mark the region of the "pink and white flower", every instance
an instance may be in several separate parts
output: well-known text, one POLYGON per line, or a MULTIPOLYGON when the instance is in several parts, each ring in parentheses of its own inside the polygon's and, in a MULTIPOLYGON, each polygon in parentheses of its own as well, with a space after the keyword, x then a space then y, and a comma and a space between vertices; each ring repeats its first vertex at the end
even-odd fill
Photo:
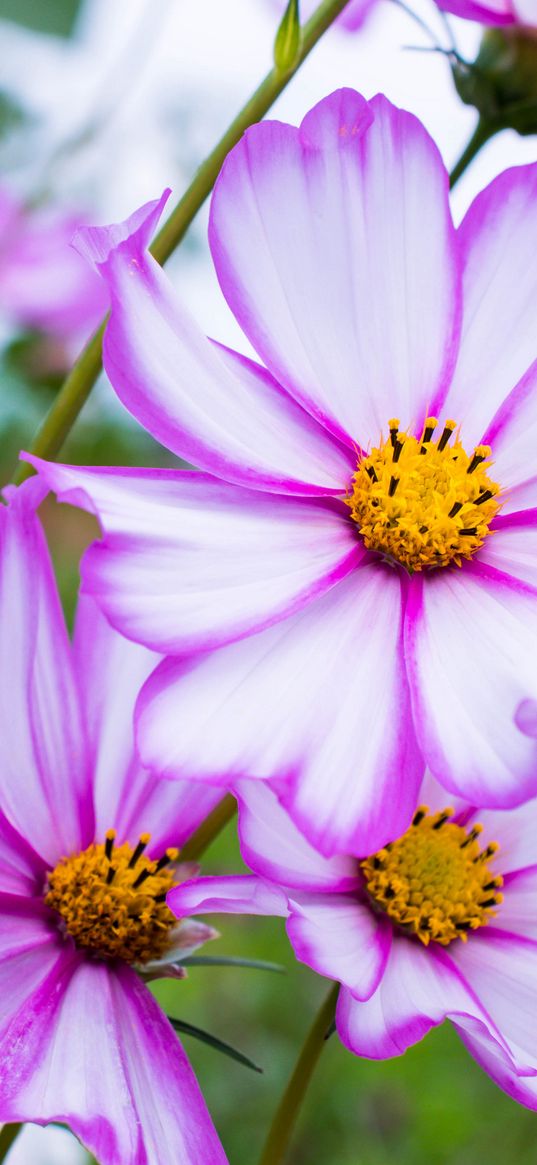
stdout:
POLYGON ((73 235, 82 222, 80 216, 55 209, 28 210, 5 189, 0 189, 0 310, 9 321, 19 326, 38 330, 60 341, 76 345, 86 340, 107 309, 108 297, 103 285, 71 246, 73 235))
POLYGON ((221 287, 242 328, 267 367, 205 339, 146 248, 167 196, 139 210, 125 224, 81 232, 78 245, 94 262, 109 286, 113 311, 105 339, 105 368, 121 400, 158 440, 205 472, 65 467, 29 458, 60 497, 96 512, 106 536, 84 558, 83 585, 122 633, 168 656, 143 688, 137 733, 143 761, 168 778, 199 778, 228 785, 243 777, 270 780, 298 825, 324 853, 373 851, 409 826, 423 770, 423 756, 444 787, 476 804, 507 809, 537 793, 533 746, 512 720, 520 700, 537 698, 537 483, 535 453, 537 418, 537 273, 527 257, 537 243, 537 165, 503 173, 479 195, 457 231, 450 215, 447 173, 435 145, 419 122, 380 96, 369 102, 346 89, 325 98, 298 128, 272 121, 251 128, 224 164, 211 207, 210 242, 221 287))
MULTIPOLYGON (((418 811, 406 837, 414 847, 402 856, 400 841, 365 863, 376 878, 384 877, 391 914, 375 900, 375 881, 368 881, 363 865, 354 855, 326 858, 317 853, 300 833, 267 785, 247 781, 239 789, 239 823, 242 855, 266 887, 275 886, 287 894, 287 932, 297 958, 319 973, 341 983, 336 1018, 337 1031, 348 1048, 360 1056, 379 1060, 399 1055, 445 1019, 450 1019, 472 1055, 502 1089, 524 1105, 537 1110, 537 1044, 534 1019, 537 1002, 537 801, 511 812, 479 810, 459 800, 445 811, 446 792, 428 775, 418 795, 426 804, 418 811), (472 898, 471 883, 477 869, 483 899, 472 898), (411 923, 412 909, 404 911, 410 900, 418 905, 422 915, 411 923), (393 919, 397 912, 408 920, 402 924, 393 919)), ((245 914, 252 876, 240 878, 205 878, 180 886, 167 897, 176 915, 231 910, 242 897, 245 914)), ((283 914, 279 906, 268 913, 283 914)))
MULTIPOLYGON (((2 763, 0 802, 0 1122, 66 1122, 102 1165, 160 1165, 165 1160, 192 1165, 225 1165, 226 1160, 183 1048, 140 975, 157 977, 160 969, 146 961, 138 973, 134 963, 102 955, 102 949, 75 942, 68 919, 49 905, 52 888, 79 853, 90 863, 106 841, 119 876, 122 846, 143 839, 151 859, 174 857, 166 847, 183 844, 221 795, 217 791, 185 783, 170 787, 142 770, 133 748, 132 715, 137 690, 155 663, 152 654, 115 634, 90 599, 81 600, 72 648, 68 641, 44 539, 34 511, 44 492, 36 478, 17 491, 10 489, 8 506, 0 506, 0 668, 2 763)), ((163 958, 179 960, 216 933, 198 922, 187 922, 169 931, 170 946, 163 958)), ((95 888, 88 881, 79 889, 78 922, 87 926, 95 888)), ((154 865, 139 853, 128 872, 133 877, 154 865)), ((140 902, 149 913, 151 879, 146 872, 140 902)), ((114 873, 107 877, 108 892, 113 891, 114 873)), ((178 866, 177 877, 193 874, 178 866)))

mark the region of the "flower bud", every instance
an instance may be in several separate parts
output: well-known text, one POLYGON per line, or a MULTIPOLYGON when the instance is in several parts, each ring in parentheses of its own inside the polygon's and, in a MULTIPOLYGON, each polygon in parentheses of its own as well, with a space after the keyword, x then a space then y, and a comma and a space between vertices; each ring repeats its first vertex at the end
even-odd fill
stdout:
POLYGON ((486 30, 477 57, 473 63, 456 60, 452 66, 454 82, 460 97, 467 104, 474 105, 491 134, 505 128, 512 128, 522 135, 537 133, 537 32, 530 29, 500 28, 486 30))
POLYGON ((276 35, 274 46, 274 61, 277 69, 284 73, 295 66, 299 54, 301 39, 301 34, 299 8, 299 0, 289 0, 287 6, 276 35))

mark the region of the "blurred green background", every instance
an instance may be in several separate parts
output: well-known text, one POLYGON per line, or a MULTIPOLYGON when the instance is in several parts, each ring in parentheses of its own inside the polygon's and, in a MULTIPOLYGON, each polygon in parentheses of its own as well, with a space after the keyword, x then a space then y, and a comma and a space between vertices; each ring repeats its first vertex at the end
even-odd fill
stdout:
MULTIPOLYGON (((447 1023, 400 1059, 384 1063, 360 1061, 345 1050, 334 1035, 326 1045, 297 1129, 288 1160, 295 1165, 416 1165, 533 1165, 537 1160, 537 1117, 502 1094, 471 1060, 447 1023)), ((192 1061, 232 1165, 252 1165, 258 1156, 272 1115, 303 1040, 329 984, 295 962, 281 921, 220 916, 213 920, 222 936, 207 952, 266 959, 284 964, 284 976, 246 969, 193 968, 186 982, 157 984, 155 992, 168 1013, 201 1026, 237 1046, 265 1069, 262 1076, 254 1074, 186 1036, 183 1042, 192 1061)), ((27 443, 57 390, 59 380, 40 373, 39 337, 22 334, 10 338, 0 352, 0 471, 4 482, 11 473, 19 448, 27 443)), ((64 452, 65 458, 82 463, 169 465, 173 460, 120 412, 102 411, 98 404, 85 411, 64 452)), ((71 621, 76 597, 79 555, 97 529, 88 515, 49 502, 43 509, 68 617, 71 621)), ((79 4, 77 0, 0 0, 0 17, 18 21, 46 34, 70 35, 79 4)), ((203 872, 236 872, 242 868, 234 826, 229 826, 205 856, 203 872)), ((19 111, 8 95, 0 94, 0 106, 7 111, 0 121, 0 132, 15 133, 20 129, 19 111)))

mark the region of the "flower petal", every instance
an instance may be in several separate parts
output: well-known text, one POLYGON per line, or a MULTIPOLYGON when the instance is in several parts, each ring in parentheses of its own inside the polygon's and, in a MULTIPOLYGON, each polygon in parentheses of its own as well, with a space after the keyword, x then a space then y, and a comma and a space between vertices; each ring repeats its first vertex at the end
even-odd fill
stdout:
POLYGON ((141 833, 151 833, 148 854, 154 853, 159 857, 167 846, 181 846, 222 797, 222 790, 180 780, 173 788, 143 769, 135 751, 133 720, 135 702, 142 685, 162 657, 126 639, 111 627, 91 597, 82 595, 78 604, 73 647, 75 666, 81 687, 93 776, 96 829, 96 837, 101 841, 109 828, 116 828, 119 841, 136 842, 141 833))
POLYGON ((496 522, 505 520, 503 516, 518 510, 524 510, 537 505, 537 475, 535 471, 535 450, 537 442, 537 359, 503 402, 484 434, 484 442, 491 446, 493 457, 493 477, 500 484, 502 492, 502 509, 500 518, 496 522))
POLYGON ((10 824, 0 811, 0 891, 20 895, 33 895, 39 892, 44 884, 47 868, 46 862, 40 857, 35 852, 27 842, 10 824))
POLYGON ((167 897, 167 904, 176 916, 180 918, 193 914, 204 913, 232 913, 277 916, 285 917, 288 913, 287 898, 283 890, 253 875, 238 875, 219 877, 203 877, 181 884, 170 891, 167 897))
POLYGON ((537 784, 534 742, 518 730, 514 717, 521 699, 537 695, 535 656, 537 649, 537 594, 523 584, 489 567, 474 563, 459 570, 439 571, 420 581, 414 576, 407 612, 406 635, 407 657, 418 737, 431 770, 442 784, 474 805, 510 808, 535 795, 537 784))
POLYGON ((0 1086, 0 1114, 5 1121, 66 1122, 102 1165, 157 1165, 165 1158, 182 1165, 225 1165, 226 1159, 181 1045, 156 1003, 134 972, 125 966, 115 968, 78 958, 63 966, 62 975, 51 976, 29 1001, 23 1013, 16 1017, 1 1045, 3 1070, 0 1086))
POLYGON ((281 885, 310 890, 342 891, 352 889, 359 884, 357 861, 351 857, 337 856, 326 858, 313 848, 294 823, 266 781, 241 781, 235 789, 239 804, 239 832, 242 858, 257 874, 281 885))
POLYGON ((43 498, 43 484, 35 479, 18 490, 9 489, 7 506, 0 506, 0 679, 0 736, 2 740, 2 777, 0 807, 13 826, 48 861, 54 863, 64 854, 86 847, 93 828, 90 783, 75 675, 73 670, 69 643, 46 545, 35 508, 43 498))
POLYGON ((338 1032, 344 1044, 353 1052, 371 1059, 382 1059, 400 1055, 409 1047, 421 1040, 431 1028, 442 1022, 447 1016, 459 1013, 475 1016, 485 1023, 485 1017, 477 1001, 473 999, 462 978, 448 960, 441 958, 431 947, 427 949, 417 942, 394 935, 385 972, 376 992, 365 1002, 358 1001, 349 991, 342 991, 339 998, 336 1019, 338 1032))
POLYGON ((537 1070, 537 1038, 534 1019, 537 1001, 537 943, 488 926, 477 934, 472 934, 466 943, 453 943, 450 948, 451 957, 507 1042, 511 1052, 519 1065, 537 1070))
MULTIPOLYGON (((519 870, 505 876, 503 889, 503 900, 494 919, 494 928, 537 941, 537 863, 528 868, 519 870)), ((534 833, 533 859, 537 859, 537 850, 534 833)), ((495 864, 495 870, 501 868, 495 864)))
POLYGON ((298 958, 319 973, 340 982, 358 999, 367 1001, 377 989, 384 973, 391 946, 392 928, 388 920, 375 915, 368 905, 357 900, 356 896, 326 893, 314 895, 302 895, 299 902, 290 897, 290 914, 287 924, 288 935, 298 958))
POLYGON ((537 509, 527 509, 515 513, 497 516, 494 525, 493 536, 487 538, 478 554, 478 560, 522 581, 537 589, 537 509))
POLYGON ((82 468, 54 465, 31 458, 48 484, 61 498, 97 512, 106 535, 105 543, 95 544, 86 554, 83 571, 84 585, 120 632, 168 655, 216 647, 266 626, 297 610, 345 576, 363 556, 343 503, 334 499, 300 499, 245 490, 206 475, 179 471, 82 468))
POLYGON ((200 778, 233 786, 241 777, 277 778, 279 795, 299 827, 322 853, 370 853, 405 830, 414 811, 423 765, 415 744, 401 649, 401 600, 399 576, 389 568, 379 565, 362 567, 297 616, 255 636, 197 660, 164 662, 149 680, 141 694, 138 738, 144 763, 168 777, 200 778))
MULTIPOLYGON (((0 1046, 13 1019, 20 1011, 24 1012, 31 995, 59 965, 62 955, 62 944, 59 940, 58 932, 51 928, 50 913, 44 906, 41 899, 1 892, 0 897, 0 1046)), ((0 1099, 0 1122, 10 1119, 4 1114, 0 1099)), ((0 1076, 0 1098, 2 1094, 2 1078, 5 1066, 2 1061, 3 1072, 0 1076)))
POLYGON ((495 841, 499 844, 499 849, 494 859, 494 870, 499 873, 510 874, 534 865, 537 861, 537 799, 532 799, 511 810, 475 810, 474 817, 483 827, 483 840, 485 844, 495 841))
POLYGON ((260 488, 295 493, 337 492, 344 487, 349 471, 348 455, 284 392, 271 375, 250 360, 214 345, 205 337, 173 291, 170 281, 146 249, 169 192, 160 200, 141 208, 124 223, 104 228, 85 228, 76 237, 78 249, 99 269, 110 291, 112 310, 104 341, 104 368, 124 405, 160 442, 185 459, 228 480, 260 488))
POLYGON ((496 178, 473 202, 458 232, 465 263, 463 281, 464 315, 459 357, 446 405, 453 417, 461 424, 465 448, 480 442, 496 411, 537 357, 537 277, 534 266, 527 258, 537 248, 537 163, 508 170, 496 178))
POLYGON ((224 295, 251 343, 280 382, 325 426, 340 439, 365 445, 378 437, 392 416, 420 425, 435 397, 440 399, 449 381, 457 349, 459 320, 458 267, 445 170, 437 150, 418 120, 379 97, 368 103, 352 89, 341 89, 317 104, 298 129, 278 122, 264 122, 250 128, 228 156, 213 192, 209 234, 214 261, 224 295))

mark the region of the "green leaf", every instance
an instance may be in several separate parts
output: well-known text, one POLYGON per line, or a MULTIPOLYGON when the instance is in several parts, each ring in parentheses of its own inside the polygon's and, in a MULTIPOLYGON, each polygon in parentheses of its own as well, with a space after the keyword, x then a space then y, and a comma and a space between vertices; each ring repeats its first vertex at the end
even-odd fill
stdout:
POLYGON ((223 966, 242 967, 267 971, 283 974, 286 974, 286 968, 279 964, 267 961, 235 957, 215 956, 190 956, 181 960, 181 966, 208 966, 219 967, 223 966))
POLYGON ((80 5, 82 0, 37 0, 0 0, 0 19, 7 19, 40 32, 67 37, 71 35, 80 5))
POLYGON ((287 6, 276 35, 274 46, 274 61, 277 69, 284 72, 294 68, 299 55, 301 40, 301 34, 299 8, 299 0, 289 0, 287 6))
POLYGON ((169 1022, 171 1023, 175 1031, 191 1036, 209 1045, 215 1050, 220 1052, 256 1072, 262 1074, 263 1070, 241 1052, 217 1037, 196 1026, 168 1015, 169 1022))

